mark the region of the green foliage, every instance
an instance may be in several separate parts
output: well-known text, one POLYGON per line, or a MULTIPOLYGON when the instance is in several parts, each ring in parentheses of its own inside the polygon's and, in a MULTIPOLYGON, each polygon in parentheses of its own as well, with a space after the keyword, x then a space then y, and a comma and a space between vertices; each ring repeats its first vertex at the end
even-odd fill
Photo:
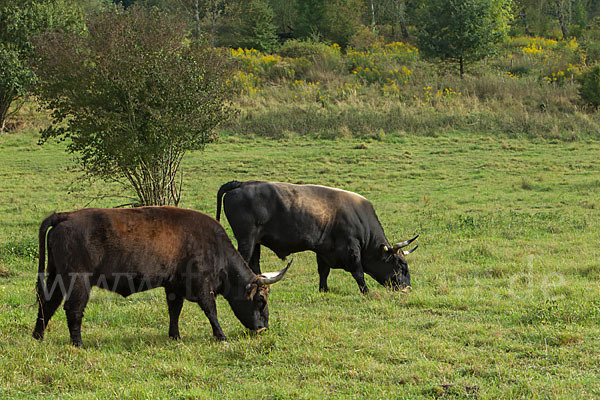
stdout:
POLYGON ((584 73, 577 79, 580 86, 578 89, 579 96, 586 104, 597 109, 600 107, 600 65, 596 65, 584 73))
POLYGON ((269 52, 274 51, 278 45, 276 31, 276 27, 273 23, 273 18, 274 14, 267 0, 253 0, 243 2, 238 12, 240 23, 237 35, 236 42, 230 43, 235 47, 239 47, 259 50, 269 52))
POLYGON ((325 11, 323 18, 323 25, 320 30, 323 35, 323 39, 329 42, 336 43, 345 48, 354 34, 361 29, 361 21, 362 11, 361 7, 365 4, 362 0, 334 0, 326 2, 325 11))
POLYGON ((492 53, 495 45, 499 43, 505 38, 512 15, 511 10, 511 0, 430 0, 424 5, 419 23, 421 28, 418 35, 419 48, 426 56, 459 62, 461 77, 463 73, 463 62, 479 60, 492 53))
MULTIPOLYGON (((287 57, 306 60, 312 67, 326 69, 330 71, 340 72, 343 70, 344 62, 340 47, 336 44, 329 46, 323 43, 310 40, 287 40, 277 52, 281 55, 287 57)), ((302 73, 296 77, 303 77, 302 73)))
POLYGON ((135 189, 141 204, 178 204, 181 186, 176 176, 182 159, 187 151, 201 149, 215 138, 214 128, 229 115, 229 107, 225 105, 228 94, 226 83, 229 69, 224 55, 200 42, 183 42, 185 23, 154 10, 133 6, 125 11, 114 9, 89 17, 87 35, 64 32, 45 35, 37 42, 37 56, 36 69, 40 83, 38 93, 44 107, 52 112, 53 124, 42 132, 42 142, 52 138, 69 138, 68 150, 79 155, 80 164, 85 172, 108 181, 117 180, 128 183, 135 189))
POLYGON ((65 29, 81 29, 83 25, 83 16, 76 3, 68 0, 28 0, 24 1, 12 0, 5 0, 0 6, 0 133, 3 132, 11 104, 16 100, 23 97, 35 82, 35 76, 29 68, 28 59, 32 55, 33 47, 31 39, 34 35, 50 30, 65 29))
POLYGON ((369 27, 364 26, 353 34, 349 42, 349 46, 355 49, 362 50, 375 45, 375 44, 383 42, 383 38, 380 36, 369 27))
POLYGON ((317 36, 320 32, 323 22, 325 18, 326 2, 325 0, 304 0, 295 2, 296 11, 295 32, 295 37, 303 39, 313 38, 317 36))

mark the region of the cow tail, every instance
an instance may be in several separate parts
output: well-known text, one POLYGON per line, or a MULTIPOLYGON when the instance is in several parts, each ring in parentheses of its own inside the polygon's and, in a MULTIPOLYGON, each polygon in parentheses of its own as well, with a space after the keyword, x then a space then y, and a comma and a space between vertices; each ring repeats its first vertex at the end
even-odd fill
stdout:
POLYGON ((40 227, 38 236, 39 246, 39 263, 38 268, 37 291, 40 301, 44 293, 44 286, 45 264, 46 235, 47 230, 51 227, 55 226, 67 219, 67 213, 54 213, 45 219, 44 219, 40 227))
POLYGON ((217 195, 217 203, 216 220, 218 221, 220 220, 221 208, 222 198, 224 194, 230 191, 240 187, 242 184, 242 182, 236 181, 230 181, 230 182, 223 184, 220 188, 217 195))

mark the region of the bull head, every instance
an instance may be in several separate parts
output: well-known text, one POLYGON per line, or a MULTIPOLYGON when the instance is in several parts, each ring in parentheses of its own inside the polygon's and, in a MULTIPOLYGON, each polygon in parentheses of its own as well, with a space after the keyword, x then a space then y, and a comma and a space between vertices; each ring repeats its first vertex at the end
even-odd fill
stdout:
POLYGON ((233 293, 227 298, 235 314, 245 327, 257 333, 268 329, 268 322, 269 316, 268 312, 267 299, 271 284, 278 282, 284 277, 293 261, 293 258, 285 268, 277 272, 271 272, 255 275, 252 281, 245 286, 240 286, 237 293, 233 293))

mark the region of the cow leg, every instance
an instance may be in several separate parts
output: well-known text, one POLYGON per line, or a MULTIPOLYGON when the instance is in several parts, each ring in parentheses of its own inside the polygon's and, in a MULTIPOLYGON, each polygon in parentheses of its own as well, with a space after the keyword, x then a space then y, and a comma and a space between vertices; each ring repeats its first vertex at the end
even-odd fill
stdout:
POLYGON ((217 316, 217 312, 215 299, 215 295, 210 291, 203 288, 200 298, 198 303, 205 314, 209 320, 213 331, 213 335, 217 341, 225 341, 227 340, 218 321, 217 316))
POLYGON ((255 241, 251 239, 244 240, 238 240, 238 251, 240 254, 249 265, 255 274, 259 274, 261 273, 258 261, 257 260, 255 268, 251 263, 250 265, 254 253, 257 247, 261 246, 259 244, 255 243, 255 241))
POLYGON ((81 334, 81 325, 85 307, 86 307, 91 289, 89 281, 86 276, 76 275, 70 278, 69 286, 67 286, 67 294, 64 306, 65 311, 72 344, 77 347, 82 347, 83 345, 81 334))
POLYGON ((50 273, 46 279, 45 286, 38 295, 39 308, 38 309, 38 316, 34 330, 33 335, 34 338, 39 340, 43 339, 45 330, 51 318, 59 306, 63 299, 64 295, 61 285, 62 276, 50 273))
POLYGON ((361 261, 360 251, 358 245, 351 247, 348 252, 349 258, 348 263, 351 268, 351 273, 358 285, 361 293, 365 294, 368 293, 368 288, 365 281, 364 276, 364 272, 361 261))
POLYGON ((323 292, 327 292, 329 291, 327 283, 328 276, 330 272, 330 267, 321 256, 317 254, 317 259, 319 278, 319 291, 323 292))
POLYGON ((183 305, 184 300, 183 296, 180 296, 166 288, 165 289, 170 319, 169 332, 169 338, 176 340, 180 339, 179 326, 179 318, 183 305))
POLYGON ((360 290, 362 294, 367 294, 369 290, 364 279, 364 273, 361 265, 360 270, 356 270, 352 271, 352 275, 356 281, 358 285, 360 290))
POLYGON ((260 257, 261 249, 260 251, 261 246, 258 242, 254 247, 254 250, 250 259, 249 264, 249 265, 253 272, 257 274, 261 274, 260 265, 260 257))

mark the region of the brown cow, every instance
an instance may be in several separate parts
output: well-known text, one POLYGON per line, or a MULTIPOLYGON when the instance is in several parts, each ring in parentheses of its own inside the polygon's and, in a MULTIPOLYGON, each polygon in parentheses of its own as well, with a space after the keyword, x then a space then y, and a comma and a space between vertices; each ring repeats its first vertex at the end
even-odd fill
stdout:
POLYGON ((215 298, 219 293, 226 298, 238 319, 250 330, 260 331, 268 328, 268 316, 267 297, 269 285, 282 279, 289 266, 276 273, 254 274, 234 247, 220 224, 207 215, 197 211, 167 207, 142 207, 130 209, 87 209, 71 212, 53 214, 42 222, 39 232, 39 266, 37 287, 39 299, 39 312, 33 335, 35 339, 42 339, 49 320, 65 297, 64 307, 72 343, 76 346, 82 346, 80 330, 83 314, 92 286, 98 286, 125 296, 161 286, 165 288, 170 318, 169 337, 179 339, 178 322, 184 299, 198 303, 210 321, 216 340, 227 340, 217 320, 215 298), (46 232, 51 227, 47 236, 48 258, 47 279, 44 283, 46 232))

